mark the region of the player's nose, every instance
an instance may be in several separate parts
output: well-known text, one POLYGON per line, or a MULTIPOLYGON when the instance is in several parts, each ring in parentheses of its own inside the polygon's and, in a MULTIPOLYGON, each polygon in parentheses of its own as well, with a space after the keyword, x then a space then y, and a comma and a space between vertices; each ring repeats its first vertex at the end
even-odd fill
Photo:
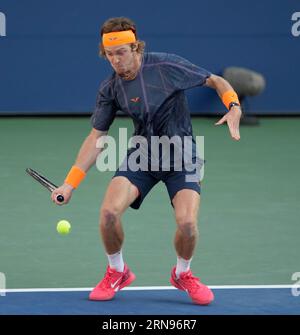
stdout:
POLYGON ((118 57, 114 56, 112 59, 112 63, 117 65, 118 63, 119 65, 120 59, 118 57))

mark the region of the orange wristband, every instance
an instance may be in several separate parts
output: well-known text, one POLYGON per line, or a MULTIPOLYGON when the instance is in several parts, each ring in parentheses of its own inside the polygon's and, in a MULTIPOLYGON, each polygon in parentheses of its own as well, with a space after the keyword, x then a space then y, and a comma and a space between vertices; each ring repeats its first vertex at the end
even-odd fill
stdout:
POLYGON ((69 172, 65 180, 65 182, 75 188, 77 188, 83 179, 85 178, 86 174, 83 170, 78 167, 74 165, 69 172))
POLYGON ((222 95, 222 101, 228 110, 230 107, 230 103, 234 102, 240 104, 239 101, 238 97, 235 91, 231 90, 227 91, 222 95))

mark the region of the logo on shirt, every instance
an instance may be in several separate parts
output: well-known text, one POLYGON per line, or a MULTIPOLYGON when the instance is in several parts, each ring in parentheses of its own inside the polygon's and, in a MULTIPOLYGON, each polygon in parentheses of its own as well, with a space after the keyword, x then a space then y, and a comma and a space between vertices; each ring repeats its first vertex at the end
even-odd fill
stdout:
POLYGON ((130 101, 136 103, 141 99, 138 97, 134 97, 136 98, 131 98, 130 101))

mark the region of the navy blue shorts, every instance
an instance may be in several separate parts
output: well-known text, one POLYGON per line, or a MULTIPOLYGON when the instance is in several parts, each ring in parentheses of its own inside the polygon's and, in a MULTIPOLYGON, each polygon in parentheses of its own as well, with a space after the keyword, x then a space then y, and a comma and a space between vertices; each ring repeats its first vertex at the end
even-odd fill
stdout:
POLYGON ((184 170, 182 171, 140 171, 142 170, 134 171, 121 171, 118 169, 113 177, 121 176, 125 177, 133 184, 137 187, 140 193, 139 197, 129 206, 135 209, 138 209, 149 192, 157 183, 161 181, 165 183, 169 196, 172 205, 172 200, 177 192, 183 189, 191 189, 195 191, 200 194, 201 189, 199 180, 195 181, 195 173, 193 170, 192 172, 184 170), (193 181, 188 181, 190 175, 193 181))

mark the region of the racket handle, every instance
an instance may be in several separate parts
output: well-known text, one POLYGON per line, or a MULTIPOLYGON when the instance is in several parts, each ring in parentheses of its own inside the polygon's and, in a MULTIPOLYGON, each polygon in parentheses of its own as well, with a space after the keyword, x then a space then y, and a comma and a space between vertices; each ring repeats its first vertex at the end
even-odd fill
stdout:
POLYGON ((60 203, 64 202, 64 197, 62 195, 58 195, 56 198, 58 202, 62 202, 60 203))

